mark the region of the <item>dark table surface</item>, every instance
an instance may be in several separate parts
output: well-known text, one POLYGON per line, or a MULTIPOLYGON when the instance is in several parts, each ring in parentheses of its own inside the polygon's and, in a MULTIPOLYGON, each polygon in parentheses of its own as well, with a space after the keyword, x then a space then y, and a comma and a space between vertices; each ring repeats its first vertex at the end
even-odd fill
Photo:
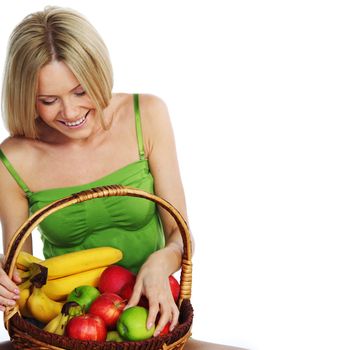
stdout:
POLYGON ((0 350, 13 350, 13 348, 10 341, 5 341, 7 342, 1 342, 0 345, 0 350))

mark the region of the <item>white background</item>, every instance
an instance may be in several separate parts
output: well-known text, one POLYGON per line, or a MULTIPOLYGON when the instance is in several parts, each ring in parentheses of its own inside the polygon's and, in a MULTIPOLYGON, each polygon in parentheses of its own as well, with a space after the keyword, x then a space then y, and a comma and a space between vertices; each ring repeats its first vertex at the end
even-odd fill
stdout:
MULTIPOLYGON (((270 1, 182 1, 93 1, 76 1, 57 1, 53 4, 73 7, 84 14, 96 27, 109 47, 115 71, 115 91, 154 93, 163 98, 168 105, 176 136, 180 164, 187 197, 190 224, 196 240, 192 302, 195 308, 194 337, 259 350, 320 349, 349 349, 350 290, 349 283, 350 254, 346 239, 349 233, 350 185, 349 153, 350 33, 350 12, 346 1, 270 1)), ((7 39, 13 27, 29 12, 41 10, 47 1, 11 0, 0 4, 0 62, 2 68, 7 39)), ((7 334, 3 329, 0 334, 1 339, 7 339, 7 334)), ((6 137, 6 131, 1 128, 1 139, 6 137)))

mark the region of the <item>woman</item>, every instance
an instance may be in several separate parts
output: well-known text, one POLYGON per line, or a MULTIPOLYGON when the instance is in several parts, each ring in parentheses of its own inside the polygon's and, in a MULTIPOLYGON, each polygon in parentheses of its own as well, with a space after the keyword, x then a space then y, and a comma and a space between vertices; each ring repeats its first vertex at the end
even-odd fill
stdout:
MULTIPOLYGON (((107 50, 103 42, 92 26, 80 15, 70 10, 51 7, 28 16, 17 26, 11 36, 3 86, 3 108, 5 121, 11 136, 0 145, 0 214, 5 249, 16 229, 28 218, 28 213, 32 213, 53 201, 76 192, 97 186, 117 183, 153 192, 172 203, 186 219, 186 207, 176 155, 174 139, 166 106, 159 98, 149 95, 112 94, 112 70, 107 50)), ((156 326, 155 337, 169 321, 173 330, 178 320, 179 311, 173 300, 168 282, 168 276, 180 268, 182 252, 182 240, 176 224, 161 209, 157 209, 153 203, 134 198, 122 198, 112 201, 109 197, 89 205, 76 205, 53 214, 44 221, 40 227, 46 258, 68 252, 92 247, 108 245, 120 248, 125 253, 121 264, 137 273, 137 281, 128 306, 136 305, 143 294, 149 299, 148 327, 154 325, 158 312, 161 316, 156 326), (96 206, 101 208, 96 216, 96 206)), ((18 298, 18 285, 20 278, 15 274, 12 282, 1 268, 0 273, 0 310, 15 303, 18 298)), ((227 347, 190 340, 185 349, 201 348, 222 349, 227 347)), ((32 252, 32 242, 26 242, 25 250, 32 252)))

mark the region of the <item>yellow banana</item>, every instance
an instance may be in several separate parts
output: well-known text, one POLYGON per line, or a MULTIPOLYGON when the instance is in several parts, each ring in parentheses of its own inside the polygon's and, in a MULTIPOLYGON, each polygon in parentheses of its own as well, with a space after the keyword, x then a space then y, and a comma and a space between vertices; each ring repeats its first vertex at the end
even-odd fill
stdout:
POLYGON ((28 270, 29 268, 32 263, 38 263, 42 262, 42 260, 38 258, 35 257, 27 252, 23 251, 21 251, 18 255, 16 262, 17 269, 18 268, 22 270, 28 270))
POLYGON ((20 297, 18 301, 18 304, 21 315, 27 317, 32 317, 32 316, 27 307, 27 301, 30 295, 30 291, 29 288, 24 289, 20 290, 20 297))
POLYGON ((71 316, 65 314, 61 314, 61 317, 59 322, 54 332, 52 332, 58 335, 64 335, 65 331, 65 328, 68 322, 71 318, 71 316))
POLYGON ((30 288, 31 284, 31 281, 27 279, 27 280, 18 285, 20 291, 23 291, 30 288))
POLYGON ((44 330, 59 335, 64 335, 66 326, 70 319, 71 319, 76 316, 84 314, 82 308, 78 303, 74 302, 66 302, 62 307, 60 314, 58 315, 49 322, 44 328, 44 330))
POLYGON ((32 293, 28 299, 26 304, 28 309, 35 319, 39 321, 47 324, 49 322, 58 315, 61 311, 63 303, 52 300, 45 294, 42 288, 38 288, 34 284, 32 293))
POLYGON ((41 288, 44 292, 50 299, 58 301, 59 300, 65 300, 70 292, 76 288, 82 285, 89 285, 97 287, 99 280, 100 276, 107 266, 105 266, 75 274, 60 278, 50 280, 41 288))
POLYGON ((30 273, 30 276, 26 279, 18 286, 20 291, 22 291, 29 288, 33 284, 38 284, 37 287, 40 287, 46 283, 47 279, 47 268, 39 264, 35 263, 31 264, 31 271, 24 271, 30 273))
POLYGON ((60 313, 50 321, 47 324, 43 329, 48 332, 53 333, 55 333, 56 329, 57 329, 63 315, 60 313))
POLYGON ((74 302, 67 302, 63 305, 61 313, 62 316, 57 327, 54 332, 55 334, 60 335, 64 335, 66 326, 71 319, 76 316, 84 314, 82 308, 78 303, 74 302))
POLYGON ((20 309, 24 307, 30 295, 30 291, 29 288, 25 288, 27 289, 20 290, 20 295, 19 293, 20 298, 18 300, 18 304, 20 309))
POLYGON ((17 269, 19 277, 22 279, 20 280, 24 280, 23 281, 29 278, 30 276, 31 278, 31 272, 27 270, 25 270, 17 269))
POLYGON ((53 257, 40 262, 40 265, 48 268, 48 280, 56 279, 94 269, 110 265, 115 263, 121 260, 123 256, 122 252, 118 249, 110 247, 98 247, 65 254, 53 257))

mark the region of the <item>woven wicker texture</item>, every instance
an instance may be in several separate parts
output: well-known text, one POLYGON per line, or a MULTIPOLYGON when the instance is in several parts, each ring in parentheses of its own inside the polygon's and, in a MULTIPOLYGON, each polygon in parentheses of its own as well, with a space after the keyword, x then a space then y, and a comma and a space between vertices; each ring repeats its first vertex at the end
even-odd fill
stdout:
POLYGON ((21 317, 17 307, 7 308, 4 314, 4 321, 15 349, 42 350, 46 349, 59 350, 63 349, 72 350, 182 350, 191 333, 191 327, 193 320, 193 309, 190 301, 192 282, 192 254, 190 234, 187 224, 179 212, 170 203, 159 197, 141 190, 115 185, 95 188, 77 193, 54 202, 46 206, 29 217, 13 236, 7 251, 4 269, 12 278, 18 255, 26 239, 30 236, 32 232, 46 217, 59 210, 71 205, 98 198, 116 196, 127 196, 138 197, 150 200, 161 206, 170 213, 178 225, 184 244, 184 250, 182 259, 180 285, 180 297, 178 303, 180 311, 179 323, 171 333, 142 341, 134 342, 108 342, 82 341, 46 332, 21 317))

